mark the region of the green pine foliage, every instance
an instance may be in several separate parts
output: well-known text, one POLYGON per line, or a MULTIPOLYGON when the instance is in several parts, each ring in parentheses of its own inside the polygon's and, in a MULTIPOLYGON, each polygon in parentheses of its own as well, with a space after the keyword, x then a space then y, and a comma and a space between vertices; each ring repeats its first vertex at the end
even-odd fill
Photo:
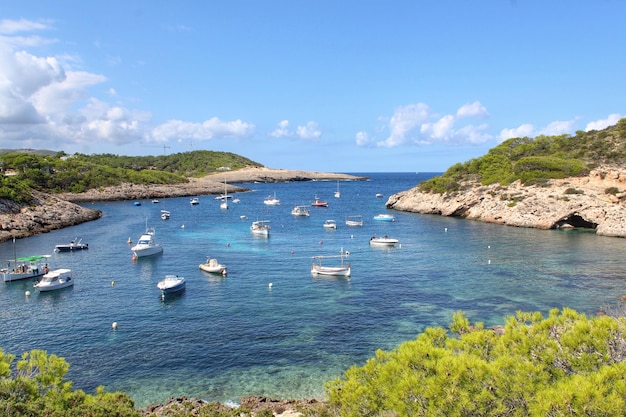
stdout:
POLYGON ((546 319, 539 313, 521 313, 507 319, 505 328, 501 334, 485 328, 479 323, 472 326, 462 312, 457 313, 450 328, 456 335, 452 335, 442 328, 428 328, 413 341, 405 342, 392 352, 379 351, 361 367, 353 366, 342 377, 328 383, 326 389, 333 414, 347 417, 386 416, 548 416, 573 415, 613 416, 626 414, 626 332, 626 319, 606 316, 589 318, 570 309, 552 310, 546 319))
POLYGON ((9 152, 0 154, 0 170, 18 174, 13 176, 0 175, 0 199, 7 199, 22 204, 27 204, 31 201, 30 188, 47 192, 69 192, 78 193, 93 189, 119 185, 123 183, 144 184, 179 184, 189 182, 188 177, 198 177, 214 172, 224 167, 234 170, 250 166, 261 166, 260 164, 233 153, 206 151, 195 151, 170 155, 129 157, 109 154, 89 155, 77 154, 69 157, 63 153, 51 154, 43 154, 23 152, 9 152))
POLYGON ((95 417, 137 417, 141 416, 140 412, 134 409, 134 403, 128 395, 119 392, 111 393, 105 391, 103 387, 99 387, 94 394, 87 394, 81 390, 73 390, 71 382, 64 379, 70 365, 65 360, 54 355, 49 355, 43 350, 33 350, 23 354, 16 364, 14 355, 4 353, 0 348, 0 415, 6 417, 39 416, 62 417, 86 416, 95 417))
POLYGON ((568 135, 548 136, 541 135, 533 139, 526 137, 509 139, 489 150, 486 155, 452 166, 442 175, 421 183, 418 188, 423 192, 451 193, 461 189, 461 182, 472 179, 480 181, 483 186, 496 183, 507 185, 519 179, 525 184, 541 184, 550 179, 558 179, 575 176, 585 175, 593 168, 599 165, 624 165, 626 161, 626 117, 615 125, 600 131, 578 132, 573 136, 568 135))

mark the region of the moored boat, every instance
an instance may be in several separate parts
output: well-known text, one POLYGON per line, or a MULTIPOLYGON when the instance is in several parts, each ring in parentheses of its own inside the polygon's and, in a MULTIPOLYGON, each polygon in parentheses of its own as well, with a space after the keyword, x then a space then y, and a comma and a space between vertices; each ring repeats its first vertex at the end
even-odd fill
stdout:
POLYGON ((351 264, 345 262, 345 258, 349 256, 349 252, 343 250, 342 248, 339 255, 314 256, 311 268, 311 275, 343 276, 348 277, 351 275, 351 264), (333 266, 324 265, 323 262, 330 259, 340 259, 340 264, 333 266))
POLYGON ((148 228, 145 233, 141 235, 139 239, 137 244, 130 248, 131 249, 135 258, 149 256, 161 253, 163 252, 163 247, 154 241, 155 235, 155 228, 148 228))
POLYGON ((310 214, 309 210, 307 206, 301 206, 296 206, 292 209, 291 214, 295 216, 309 216, 310 214))
POLYGON ((73 281, 72 271, 69 269, 55 269, 57 270, 50 271, 42 276, 42 279, 33 286, 41 292, 46 292, 60 289, 69 287, 74 285, 74 279, 73 281))
POLYGON ((314 199, 314 200, 311 204, 311 206, 316 207, 322 207, 324 208, 329 206, 328 202, 327 202, 320 200, 316 195, 314 199))
POLYGON ((386 235, 382 237, 378 237, 374 236, 369 241, 370 245, 385 246, 393 246, 397 244, 399 240, 394 238, 390 238, 386 235))
POLYGON ((198 205, 199 203, 199 199, 196 197, 194 197, 190 199, 190 204, 193 205, 198 205))
POLYGON ((89 244, 81 242, 83 238, 77 237, 68 244, 57 244, 54 250, 57 252, 68 252, 80 250, 85 250, 89 248, 89 244))
POLYGON ((51 255, 37 255, 34 256, 15 258, 11 260, 7 260, 7 267, 0 270, 0 275, 1 273, 4 282, 8 282, 13 281, 38 277, 43 275, 48 272, 47 268, 48 268, 47 260, 51 255))
POLYGON ((271 228, 269 224, 270 220, 263 220, 259 221, 253 221, 250 227, 251 233, 255 235, 269 237, 269 232, 271 228))
POLYGON ((351 216, 346 216, 346 219, 345 224, 348 226, 363 226, 363 222, 362 217, 361 215, 353 215, 351 216))
POLYGON ((157 288, 161 290, 162 294, 163 295, 183 290, 186 286, 185 278, 172 274, 167 274, 162 281, 157 282, 157 288))
POLYGON ((393 222, 395 221, 395 217, 391 214, 378 214, 373 217, 374 220, 382 221, 393 222))
POLYGON ((271 196, 271 195, 265 198, 264 203, 264 204, 269 205, 280 205, 280 200, 276 197, 276 193, 275 192, 273 196, 271 196))
POLYGON ((226 275, 226 266, 222 264, 221 264, 215 259, 207 258, 206 262, 202 264, 198 265, 200 269, 206 272, 213 273, 217 273, 221 274, 226 275))
POLYGON ((335 220, 329 219, 324 222, 323 227, 329 229, 335 229, 337 228, 337 224, 335 220))

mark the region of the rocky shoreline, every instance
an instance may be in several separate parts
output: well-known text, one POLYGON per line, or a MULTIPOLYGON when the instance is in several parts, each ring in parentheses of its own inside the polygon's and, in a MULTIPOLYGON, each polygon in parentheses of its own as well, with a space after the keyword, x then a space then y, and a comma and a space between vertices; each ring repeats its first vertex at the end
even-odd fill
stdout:
POLYGON ((101 201, 136 200, 159 198, 219 194, 224 192, 224 181, 227 182, 228 193, 249 191, 249 189, 234 185, 236 183, 313 181, 314 180, 367 180, 367 178, 344 174, 253 167, 235 171, 225 171, 211 174, 201 178, 190 178, 188 183, 172 185, 147 185, 125 184, 76 194, 68 193, 52 195, 33 191, 34 203, 28 206, 20 206, 8 199, 0 199, 0 242, 27 237, 101 218, 102 214, 99 210, 90 209, 76 204, 101 201))
POLYGON ((598 167, 583 177, 574 177, 558 180, 551 180, 546 184, 525 186, 518 181, 508 186, 493 184, 486 186, 474 181, 467 181, 460 185, 463 191, 441 194, 419 192, 418 187, 392 195, 385 204, 387 208, 403 211, 461 217, 472 220, 512 226, 545 229, 552 229, 582 227, 596 230, 597 235, 626 238, 626 169, 617 167, 598 167))

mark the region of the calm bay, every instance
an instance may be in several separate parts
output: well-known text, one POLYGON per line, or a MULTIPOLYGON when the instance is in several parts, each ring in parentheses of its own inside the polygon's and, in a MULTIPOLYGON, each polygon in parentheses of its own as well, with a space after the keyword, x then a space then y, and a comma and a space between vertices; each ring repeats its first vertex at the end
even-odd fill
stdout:
POLYGON ((265 395, 276 398, 322 397, 324 382, 342 374, 351 364, 361 365, 379 349, 390 350, 431 326, 448 326, 455 311, 464 310, 471 321, 482 321, 487 326, 504 324, 504 318, 520 310, 546 313, 553 308, 570 307, 591 316, 607 305, 616 305, 626 293, 625 239, 598 237, 592 232, 523 229, 430 215, 389 211, 384 207, 389 195, 412 187, 433 173, 356 173, 371 180, 241 184, 252 191, 233 195, 241 203, 230 202, 226 211, 213 196, 199 196, 200 204, 192 207, 188 198, 161 199, 158 204, 144 199, 138 207, 133 201, 93 203, 87 206, 104 211, 102 219, 68 228, 0 245, 0 259, 49 253, 52 268, 72 268, 76 281, 75 287, 43 295, 34 291, 32 279, 0 284, 0 348, 16 355, 39 348, 65 358, 71 364, 68 376, 77 388, 91 392, 100 384, 110 391, 121 390, 132 396, 139 408, 181 395, 236 404, 243 395, 265 395), (311 276, 310 269, 312 256, 338 254, 342 248, 350 252, 352 278, 311 276), (126 239, 136 241, 147 225, 156 227, 156 240, 165 247, 162 255, 134 260, 126 239), (167 274, 178 274, 188 280, 185 292, 163 299, 155 284, 167 274), (53 253, 54 245, 68 242, 79 235, 90 249, 71 253, 53 253), (228 266, 228 276, 206 274, 198 268, 209 256, 228 266), (253 220, 270 220, 272 228, 269 239, 252 236, 249 227, 253 220), (372 235, 395 237, 401 242, 394 248, 369 247, 372 235), (296 217, 289 214, 295 205, 308 205, 310 217, 296 217), (361 214, 364 227, 346 227, 345 217, 361 214), (394 214, 394 223, 372 220, 379 213, 394 214), (265 206, 264 198, 275 193, 281 205, 265 206), (330 204, 328 208, 310 207, 316 196, 330 204), (323 227, 325 219, 336 219, 339 228, 330 230, 323 227), (170 220, 160 220, 160 209, 172 211, 170 220), (342 197, 332 196, 338 188, 342 197))

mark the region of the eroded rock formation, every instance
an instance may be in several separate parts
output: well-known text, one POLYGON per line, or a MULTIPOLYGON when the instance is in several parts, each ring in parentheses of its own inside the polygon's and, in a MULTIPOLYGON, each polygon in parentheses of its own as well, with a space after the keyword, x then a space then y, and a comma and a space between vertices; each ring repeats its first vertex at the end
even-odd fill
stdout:
POLYGON ((420 192, 417 187, 390 196, 386 204, 388 208, 404 211, 462 217, 469 219, 512 226, 546 229, 573 227, 582 227, 595 229, 598 235, 621 237, 626 237, 626 168, 606 167, 599 167, 584 177, 575 177, 559 180, 551 180, 546 184, 525 186, 518 181, 508 186, 496 184, 484 186, 476 182, 468 181, 462 184, 461 191, 443 194, 425 193, 420 192))

